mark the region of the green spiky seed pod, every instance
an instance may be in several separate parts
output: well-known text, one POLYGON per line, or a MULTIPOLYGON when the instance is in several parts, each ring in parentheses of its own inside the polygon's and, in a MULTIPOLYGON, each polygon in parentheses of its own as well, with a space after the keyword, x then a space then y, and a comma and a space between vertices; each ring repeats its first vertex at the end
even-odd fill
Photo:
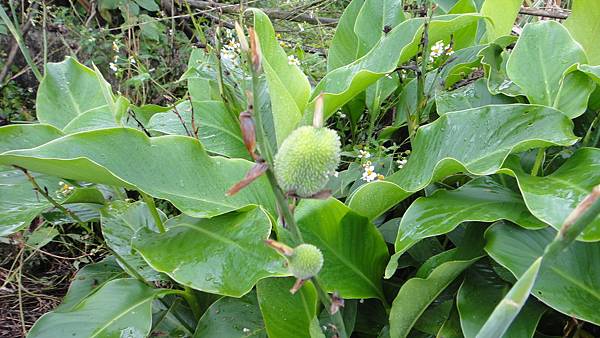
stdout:
POLYGON ((305 280, 317 275, 321 269, 324 261, 321 251, 313 245, 309 244, 302 244, 293 249, 293 254, 288 257, 288 265, 291 272, 296 278, 305 280))
POLYGON ((293 131, 283 142, 275 158, 274 168, 276 177, 279 184, 286 192, 290 191, 301 197, 310 197, 323 189, 329 180, 329 176, 333 173, 339 164, 341 147, 340 139, 336 132, 327 128, 316 128, 312 126, 303 126, 293 131))

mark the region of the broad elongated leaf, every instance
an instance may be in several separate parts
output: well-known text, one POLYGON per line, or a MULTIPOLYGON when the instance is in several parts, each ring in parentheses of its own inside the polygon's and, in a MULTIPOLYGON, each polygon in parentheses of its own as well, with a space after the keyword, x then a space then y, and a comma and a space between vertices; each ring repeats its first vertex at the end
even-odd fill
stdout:
POLYGON ((307 79, 298 66, 289 63, 287 55, 275 37, 275 33, 272 25, 266 14, 259 10, 254 10, 254 27, 260 42, 261 60, 268 84, 277 143, 281 144, 288 134, 292 132, 301 120, 310 95, 310 85, 307 79))
POLYGON ((173 295, 168 295, 159 300, 155 300, 152 305, 153 315, 152 331, 149 337, 172 337, 191 338, 197 325, 198 319, 194 317, 193 312, 186 301, 181 297, 173 295))
POLYGON ((108 257, 100 262, 87 265, 78 271, 70 285, 67 293, 63 299, 60 305, 55 311, 63 312, 72 310, 76 306, 82 301, 97 291, 101 289, 102 286, 111 281, 120 278, 124 278, 128 276, 119 266, 114 257, 108 257))
POLYGON ((371 50, 376 43, 386 34, 385 32, 392 29, 405 20, 403 9, 403 0, 366 0, 362 6, 356 18, 354 31, 359 40, 361 48, 365 53, 371 50))
POLYGON ((521 151, 531 148, 553 145, 571 145, 577 140, 572 132, 572 122, 560 112, 552 108, 533 105, 516 104, 489 106, 445 114, 433 123, 420 127, 414 139, 412 154, 404 168, 383 181, 366 184, 357 189, 348 202, 351 208, 361 214, 373 219, 416 191, 422 189, 431 182, 461 171, 477 175, 488 175, 497 171, 510 153, 521 151))
POLYGON ((60 130, 50 125, 44 124, 30 124, 26 125, 11 125, 0 127, 0 153, 12 150, 32 148, 43 144, 60 137, 64 135, 60 130))
POLYGON ((234 298, 224 297, 212 304, 199 321, 194 337, 200 338, 209 337, 218 338, 251 337, 267 337, 265 326, 258 303, 256 293, 252 292, 239 299, 234 298))
POLYGON ((72 337, 76 338, 105 337, 109 338, 130 337, 145 337, 149 334, 152 322, 151 313, 152 300, 163 291, 153 289, 135 279, 117 279, 109 282, 96 292, 68 311, 62 312, 55 311, 43 315, 30 330, 28 337, 33 338, 41 338, 72 337))
MULTIPOLYGON (((554 309, 563 313, 598 325, 600 321, 600 314, 597 310, 600 306, 600 294, 596 291, 600 289, 600 272, 597 268, 600 263, 600 243, 589 243, 575 242, 559 254, 555 260, 542 262, 533 290, 532 295, 554 309)), ((493 259, 511 271, 517 278, 521 277, 537 258, 543 254, 546 246, 556 236, 556 232, 553 228, 531 231, 499 221, 486 232, 487 243, 485 249, 493 259)))
POLYGON ((524 0, 485 0, 481 9, 481 14, 485 16, 490 21, 486 21, 486 33, 485 37, 488 42, 490 42, 502 36, 510 34, 515 21, 519 12, 519 10, 524 0))
POLYGON ((401 255, 422 238, 434 236, 450 232, 463 222, 470 221, 492 222, 501 219, 507 219, 526 228, 542 228, 547 226, 530 214, 521 196, 486 177, 482 177, 474 180, 453 191, 439 190, 429 197, 420 197, 407 209, 400 223, 395 244, 396 252, 390 261, 395 263, 395 258, 401 255))
MULTIPOLYGON (((503 298, 510 288, 509 284, 496 275, 489 265, 477 263, 467 273, 465 279, 460 288, 457 297, 457 303, 463 335, 467 338, 471 338, 475 337, 496 306, 503 298)), ((533 298, 530 298, 524 307, 503 337, 509 338, 510 337, 519 338, 532 337, 535 331, 540 318, 544 311, 544 307, 533 298)))
POLYGON ((542 21, 532 24, 527 24, 509 59, 506 67, 509 78, 521 88, 531 103, 544 105, 557 108, 572 118, 579 116, 585 111, 589 97, 595 86, 591 80, 576 73, 563 77, 564 73, 575 63, 587 63, 587 57, 579 44, 574 41, 567 30, 560 24, 554 21, 542 21))
MULTIPOLYGON (((556 229, 560 229, 566 218, 587 195, 591 193, 594 186, 600 184, 600 149, 594 148, 581 148, 558 169, 550 175, 542 177, 529 175, 522 170, 516 159, 512 159, 507 167, 512 170, 501 169, 501 171, 513 175, 517 180, 525 202, 533 215, 556 229)), ((586 241, 600 241, 600 217, 597 217, 593 223, 587 226, 579 238, 586 241)))
MULTIPOLYGON (((20 230, 29 225, 34 218, 43 212, 53 207, 53 204, 42 195, 34 190, 33 185, 22 171, 0 166, 0 236, 6 236, 20 230)), ((29 173, 40 187, 47 190, 49 195, 57 202, 61 204, 84 203, 103 203, 104 199, 99 191, 93 188, 77 188, 72 191, 63 191, 62 188, 65 182, 61 183, 61 178, 33 173, 29 173)))
POLYGON ((515 102, 514 98, 500 94, 494 95, 489 92, 485 79, 479 79, 473 83, 453 91, 438 91, 435 95, 435 100, 438 114, 441 115, 449 112, 481 107, 486 105, 499 104, 510 104, 515 102))
POLYGON ((318 326, 317 311, 318 300, 316 290, 312 283, 308 282, 295 294, 291 294, 289 290, 291 289, 294 283, 294 278, 270 278, 259 281, 257 285, 257 294, 258 300, 268 335, 271 338, 313 338, 310 328, 316 325, 316 329, 320 330, 318 326))
POLYGON ((341 202, 333 198, 328 200, 305 200, 299 206, 296 212, 299 227, 306 242, 315 245, 322 251, 324 258, 324 265, 319 275, 326 289, 331 292, 337 291, 342 298, 384 298, 381 283, 384 266, 388 258, 387 246, 381 235, 368 219, 353 212, 341 202))
POLYGON ((413 326, 424 311, 438 296, 445 289, 467 268, 482 256, 483 237, 482 239, 483 228, 475 226, 467 231, 469 240, 467 244, 451 251, 446 251, 432 258, 423 265, 431 268, 425 269, 421 268, 415 277, 404 283, 393 302, 390 314, 390 337, 407 337, 413 326))
POLYGON ((198 141, 192 138, 180 136, 168 136, 149 138, 137 130, 126 128, 113 128, 72 134, 33 149, 8 152, 0 155, 0 164, 13 164, 39 172, 70 179, 114 185, 143 191, 155 197, 169 200, 182 211, 196 217, 205 217, 219 215, 252 204, 262 204, 267 210, 274 211, 272 194, 265 178, 261 178, 231 198, 225 196, 225 192, 242 178, 252 165, 249 161, 208 156, 198 141))
POLYGON ((564 25, 569 31, 575 40, 582 45, 587 55, 589 63, 592 65, 596 65, 600 64, 600 52, 597 47, 598 43, 597 37, 600 33, 600 25, 597 24, 600 20, 600 2, 592 0, 574 0, 572 7, 572 12, 569 17, 564 23, 564 25))
POLYGON ((103 79, 99 79, 94 71, 79 63, 71 57, 67 57, 64 61, 57 63, 48 63, 46 67, 46 73, 37 92, 36 105, 36 114, 40 122, 50 124, 58 128, 62 129, 72 120, 78 116, 90 111, 110 110, 109 103, 103 92, 110 85, 103 79))
POLYGON ((355 30, 356 21, 365 0, 352 0, 348 6, 345 9, 337 24, 334 36, 328 51, 327 62, 327 69, 329 72, 340 67, 350 64, 360 57, 360 42, 355 30))
POLYGON ((178 282, 198 290, 230 296, 239 297, 249 292, 258 280, 271 276, 284 276, 288 274, 285 266, 285 259, 263 243, 269 236, 271 229, 270 217, 259 206, 242 211, 234 212, 208 219, 195 219, 183 216, 171 219, 164 225, 169 229, 164 233, 158 233, 145 229, 140 229, 133 240, 133 246, 155 270, 165 273, 178 282))
MULTIPOLYGON (((140 201, 130 204, 123 201, 115 201, 101 210, 101 216, 102 232, 107 245, 122 258, 126 261, 127 264, 146 279, 152 281, 161 279, 160 274, 150 268, 140 255, 134 251, 131 245, 132 239, 140 229, 149 229, 156 230, 156 224, 146 204, 140 201)), ((159 210, 162 220, 166 219, 165 215, 159 210)), ((128 270, 128 266, 122 266, 123 270, 128 270)))
POLYGON ((513 97, 524 95, 522 90, 515 82, 508 78, 506 67, 510 55, 506 49, 517 40, 515 36, 504 36, 497 39, 486 47, 479 53, 482 57, 481 63, 486 73, 488 81, 488 88, 489 92, 495 95, 502 94, 513 97))
POLYGON ((219 101, 193 101, 191 107, 189 101, 184 101, 175 108, 167 112, 153 115, 148 125, 148 129, 171 135, 180 135, 189 136, 188 133, 194 136, 194 128, 198 129, 198 139, 208 152, 233 158, 250 158, 242 140, 238 119, 228 111, 223 103, 219 101), (192 123, 192 112, 194 116, 194 123, 192 123))
MULTIPOLYGON (((333 70, 324 77, 313 91, 312 100, 313 102, 320 93, 324 93, 324 117, 330 117, 337 109, 385 75, 395 70, 398 64, 402 64, 417 54, 423 28, 424 18, 419 18, 403 21, 377 43, 370 52, 354 62, 333 70)), ((429 41, 448 40, 452 33, 477 21, 479 15, 471 14, 453 15, 441 16, 434 18, 429 27, 429 41)))
POLYGON ((491 314, 482 327, 477 335, 478 338, 491 337, 498 337, 502 336, 507 332, 514 320, 520 312, 528 298, 537 277, 541 263, 541 256, 533 262, 533 263, 512 287, 501 301, 496 306, 491 314))

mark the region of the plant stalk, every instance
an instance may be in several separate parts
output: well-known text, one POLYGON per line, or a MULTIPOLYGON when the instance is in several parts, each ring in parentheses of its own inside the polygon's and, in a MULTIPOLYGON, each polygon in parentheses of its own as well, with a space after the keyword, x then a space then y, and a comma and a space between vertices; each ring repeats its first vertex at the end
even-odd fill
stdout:
POLYGON ((166 230, 157 209, 153 198, 145 193, 141 191, 139 191, 140 195, 142 196, 148 207, 153 218, 160 233, 164 233, 167 231, 166 230))
POLYGON ((8 28, 13 36, 19 47, 27 63, 30 67, 36 78, 40 83, 43 77, 41 73, 36 65, 33 61, 30 55, 28 47, 25 44, 22 36, 19 31, 12 22, 8 16, 5 10, 0 5, 0 18, 8 28))
POLYGON ((89 233, 93 233, 92 232, 91 228, 84 222, 74 213, 59 203, 54 199, 47 193, 46 189, 41 188, 32 175, 24 168, 18 166, 14 166, 22 171, 33 186, 35 190, 47 199, 53 206, 72 218, 77 224, 89 233))
POLYGON ((539 148, 536 157, 531 173, 532 176, 537 176, 542 165, 544 161, 545 155, 545 148, 539 148))

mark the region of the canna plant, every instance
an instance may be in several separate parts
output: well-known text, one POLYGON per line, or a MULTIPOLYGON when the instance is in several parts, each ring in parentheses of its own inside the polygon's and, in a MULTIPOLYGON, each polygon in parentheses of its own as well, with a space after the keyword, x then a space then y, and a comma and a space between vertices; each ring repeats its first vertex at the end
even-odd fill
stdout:
POLYGON ((557 321, 584 336, 600 335, 600 239, 599 58, 594 36, 600 35, 595 0, 575 0, 571 17, 566 22, 542 21, 526 23, 519 36, 510 35, 521 0, 441 1, 423 17, 403 11, 402 0, 353 0, 340 18, 327 58, 328 73, 314 86, 280 46, 269 18, 260 10, 249 10, 247 28, 236 26, 240 55, 224 57, 215 48, 195 49, 183 78, 188 83, 188 95, 170 107, 136 106, 114 92, 96 68, 90 69, 72 58, 48 64, 37 94, 37 124, 14 124, 0 128, 1 199, 0 236, 24 230, 35 217, 55 211, 103 241, 111 254, 102 261, 81 268, 60 306, 37 320, 28 337, 383 337, 527 337, 556 334, 548 323, 557 321), (358 157, 348 136, 323 125, 339 110, 347 116, 352 135, 361 134, 364 142, 394 149, 392 154, 361 149, 358 157))

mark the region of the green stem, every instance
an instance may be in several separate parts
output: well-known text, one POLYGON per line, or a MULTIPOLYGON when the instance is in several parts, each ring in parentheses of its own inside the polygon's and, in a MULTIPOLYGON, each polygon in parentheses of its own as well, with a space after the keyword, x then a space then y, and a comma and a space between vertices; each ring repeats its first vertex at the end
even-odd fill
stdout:
POLYGON ((202 315, 202 309, 194 293, 193 289, 187 286, 184 286, 184 290, 181 294, 181 295, 186 301, 190 307, 195 318, 199 320, 202 315))
POLYGON ((22 36, 10 19, 4 9, 0 5, 0 17, 4 23, 8 28, 13 36, 19 47, 27 63, 30 67, 36 78, 40 83, 43 77, 41 73, 33 61, 30 55, 28 47, 25 44, 22 36))
POLYGON ((552 242, 545 248, 544 259, 552 259, 560 252, 570 245, 585 228, 594 221, 594 220, 600 213, 600 185, 595 187, 590 195, 570 214, 552 242))
MULTIPOLYGON (((262 119, 259 90, 259 72, 260 67, 253 64, 252 59, 251 51, 247 51, 247 61, 252 77, 252 108, 256 131, 257 143, 260 153, 270 166, 266 173, 272 189, 275 195, 277 204, 286 225, 290 231, 293 240, 298 244, 303 243, 302 235, 289 208, 289 204, 287 199, 278 184, 272 170, 273 158, 270 144, 264 129, 262 119)), ((319 296, 321 303, 329 310, 332 303, 331 299, 318 278, 314 277, 313 282, 319 296)), ((340 311, 332 315, 335 323, 339 323, 343 326, 343 321, 340 311)), ((347 334, 340 337, 346 338, 347 334)))
POLYGON ((545 156, 545 148, 539 148, 536 157, 531 173, 532 176, 537 176, 540 169, 543 163, 545 156))
POLYGON ((17 166, 14 166, 22 171, 33 186, 35 190, 47 199, 53 206, 72 218, 79 226, 89 233, 93 233, 92 232, 91 228, 84 222, 74 213, 70 210, 65 207, 52 198, 46 191, 46 189, 42 189, 36 181, 34 177, 25 169, 17 166))
POLYGON ((153 218, 160 233, 165 233, 166 230, 163 223, 161 218, 155 205, 154 199, 150 196, 145 193, 140 191, 140 195, 142 196, 148 207, 153 218))

